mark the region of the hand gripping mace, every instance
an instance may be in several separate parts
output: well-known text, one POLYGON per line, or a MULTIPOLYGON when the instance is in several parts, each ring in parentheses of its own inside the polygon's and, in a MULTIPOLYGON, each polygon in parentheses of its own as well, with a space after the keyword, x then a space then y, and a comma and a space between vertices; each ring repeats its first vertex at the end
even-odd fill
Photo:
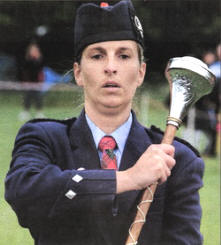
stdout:
MULTIPOLYGON (((167 124, 165 132, 161 143, 172 144, 174 138, 177 130, 180 126, 184 117, 187 113, 188 109, 199 99, 203 96, 210 93, 212 91, 215 81, 215 76, 202 61, 196 58, 188 56, 183 57, 179 57, 170 59, 168 63, 165 71, 165 75, 169 83, 170 89, 170 110, 169 115, 167 119, 167 124)), ((139 235, 146 220, 146 216, 148 212, 150 206, 153 199, 154 194, 158 184, 151 184, 143 193, 140 203, 137 207, 137 213, 134 220, 129 230, 129 234, 125 245, 136 245, 138 242, 139 235)))

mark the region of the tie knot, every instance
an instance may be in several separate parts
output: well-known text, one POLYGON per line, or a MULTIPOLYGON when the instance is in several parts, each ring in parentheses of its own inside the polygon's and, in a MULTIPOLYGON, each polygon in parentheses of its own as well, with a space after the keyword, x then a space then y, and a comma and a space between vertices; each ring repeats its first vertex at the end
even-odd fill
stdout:
POLYGON ((99 148, 102 152, 108 149, 110 150, 114 150, 116 147, 116 143, 115 139, 111 136, 105 136, 100 140, 99 144, 98 148, 99 146, 99 148))

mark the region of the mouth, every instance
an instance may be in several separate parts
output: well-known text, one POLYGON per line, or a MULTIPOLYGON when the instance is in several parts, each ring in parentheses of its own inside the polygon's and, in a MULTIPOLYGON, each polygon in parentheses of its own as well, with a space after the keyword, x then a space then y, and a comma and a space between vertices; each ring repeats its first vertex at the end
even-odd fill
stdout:
POLYGON ((106 82, 103 87, 106 88, 119 88, 120 86, 115 82, 106 82))

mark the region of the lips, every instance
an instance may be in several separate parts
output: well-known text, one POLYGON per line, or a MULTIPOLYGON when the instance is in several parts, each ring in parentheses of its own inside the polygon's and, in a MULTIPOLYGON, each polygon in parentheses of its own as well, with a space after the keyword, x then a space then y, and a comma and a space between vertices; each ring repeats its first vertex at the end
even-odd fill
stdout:
POLYGON ((105 83, 103 87, 106 88, 119 88, 120 87, 117 83, 112 81, 109 81, 105 83))

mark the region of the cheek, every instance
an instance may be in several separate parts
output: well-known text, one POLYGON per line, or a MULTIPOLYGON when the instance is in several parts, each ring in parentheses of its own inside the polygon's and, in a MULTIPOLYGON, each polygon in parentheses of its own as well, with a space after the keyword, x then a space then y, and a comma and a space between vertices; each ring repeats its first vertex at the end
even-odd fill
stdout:
POLYGON ((136 87, 138 86, 139 76, 139 68, 136 66, 132 66, 128 68, 126 72, 125 70, 125 73, 124 73, 126 77, 125 78, 127 82, 130 86, 131 87, 136 87))
POLYGON ((86 69, 85 69, 83 70, 82 71, 81 75, 81 79, 83 86, 83 87, 87 87, 89 83, 90 84, 91 83, 90 78, 91 80, 91 75, 89 75, 90 73, 91 72, 86 69))
POLYGON ((82 77, 84 92, 87 94, 93 94, 97 93, 95 91, 97 88, 97 83, 96 74, 91 74, 93 73, 89 71, 82 73, 82 77))
POLYGON ((87 64, 88 65, 84 65, 84 69, 82 71, 82 80, 84 84, 84 88, 85 87, 91 86, 91 87, 95 86, 98 76, 97 68, 93 65, 87 64))
POLYGON ((137 88, 140 86, 139 77, 139 69, 136 67, 133 66, 131 67, 127 70, 128 71, 123 74, 125 74, 126 88, 126 95, 130 100, 134 95, 135 93, 137 88))

